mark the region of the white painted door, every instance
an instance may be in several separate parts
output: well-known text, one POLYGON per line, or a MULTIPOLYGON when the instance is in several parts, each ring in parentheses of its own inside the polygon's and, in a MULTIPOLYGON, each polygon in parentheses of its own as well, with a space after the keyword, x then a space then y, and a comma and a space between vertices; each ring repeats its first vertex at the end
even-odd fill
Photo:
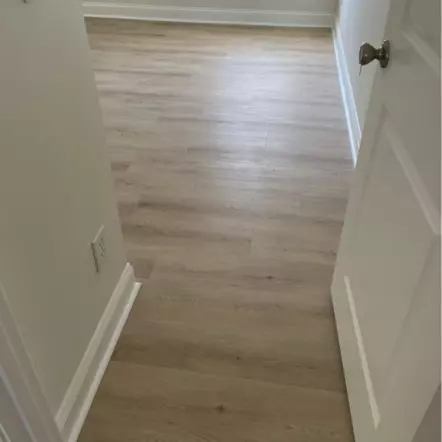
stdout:
POLYGON ((62 438, 49 407, 48 403, 24 343, 19 329, 10 309, 1 280, 0 282, 0 442, 62 442, 62 438))
MULTIPOLYGON (((378 67, 368 112, 344 226, 332 288, 332 294, 356 442, 411 442, 440 383, 440 167, 441 163, 440 116, 440 0, 392 0, 384 36, 391 42, 391 60, 386 70, 378 67)), ((369 42, 378 46, 382 42, 369 42)))
POLYGON ((5 380, 0 375, 0 442, 13 442, 17 441, 22 442, 33 442, 22 416, 9 391, 5 380))

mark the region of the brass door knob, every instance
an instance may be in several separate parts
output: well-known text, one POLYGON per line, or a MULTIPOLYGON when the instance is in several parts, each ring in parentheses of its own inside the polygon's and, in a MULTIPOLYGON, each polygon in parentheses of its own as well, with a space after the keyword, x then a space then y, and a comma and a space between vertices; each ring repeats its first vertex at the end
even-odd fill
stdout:
POLYGON ((371 44, 367 43, 363 43, 360 48, 359 53, 359 63, 361 67, 366 65, 370 63, 374 60, 378 60, 381 68, 385 68, 388 66, 390 58, 390 44, 388 40, 384 40, 380 48, 374 48, 371 44))

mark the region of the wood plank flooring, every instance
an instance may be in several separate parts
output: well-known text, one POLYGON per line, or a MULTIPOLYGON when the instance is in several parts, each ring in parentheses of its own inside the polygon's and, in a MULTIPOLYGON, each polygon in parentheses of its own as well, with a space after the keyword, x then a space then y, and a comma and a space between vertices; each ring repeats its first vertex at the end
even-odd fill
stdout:
POLYGON ((152 23, 93 19, 87 23, 127 253, 144 286, 125 327, 80 436, 80 442, 349 442, 353 441, 329 291, 352 169, 330 32, 325 30, 285 29, 152 23))

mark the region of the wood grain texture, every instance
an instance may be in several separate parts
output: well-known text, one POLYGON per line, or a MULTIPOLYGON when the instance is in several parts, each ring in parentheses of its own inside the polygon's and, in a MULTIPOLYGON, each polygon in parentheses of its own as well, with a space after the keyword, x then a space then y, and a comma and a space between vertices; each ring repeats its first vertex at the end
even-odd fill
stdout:
POLYGON ((330 35, 329 31, 249 28, 220 26, 161 24, 93 19, 87 22, 127 252, 139 279, 145 283, 120 339, 81 434, 80 442, 197 442, 352 442, 352 435, 329 291, 336 252, 343 220, 352 166, 330 35))

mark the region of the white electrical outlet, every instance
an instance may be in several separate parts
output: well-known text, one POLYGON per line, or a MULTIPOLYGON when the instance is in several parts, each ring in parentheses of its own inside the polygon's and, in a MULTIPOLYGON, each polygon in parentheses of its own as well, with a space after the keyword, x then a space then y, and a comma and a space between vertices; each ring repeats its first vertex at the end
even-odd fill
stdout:
POLYGON ((106 255, 106 244, 104 234, 104 227, 105 226, 101 225, 94 239, 91 244, 92 248, 93 257, 95 262, 96 272, 99 273, 103 265, 106 255))

